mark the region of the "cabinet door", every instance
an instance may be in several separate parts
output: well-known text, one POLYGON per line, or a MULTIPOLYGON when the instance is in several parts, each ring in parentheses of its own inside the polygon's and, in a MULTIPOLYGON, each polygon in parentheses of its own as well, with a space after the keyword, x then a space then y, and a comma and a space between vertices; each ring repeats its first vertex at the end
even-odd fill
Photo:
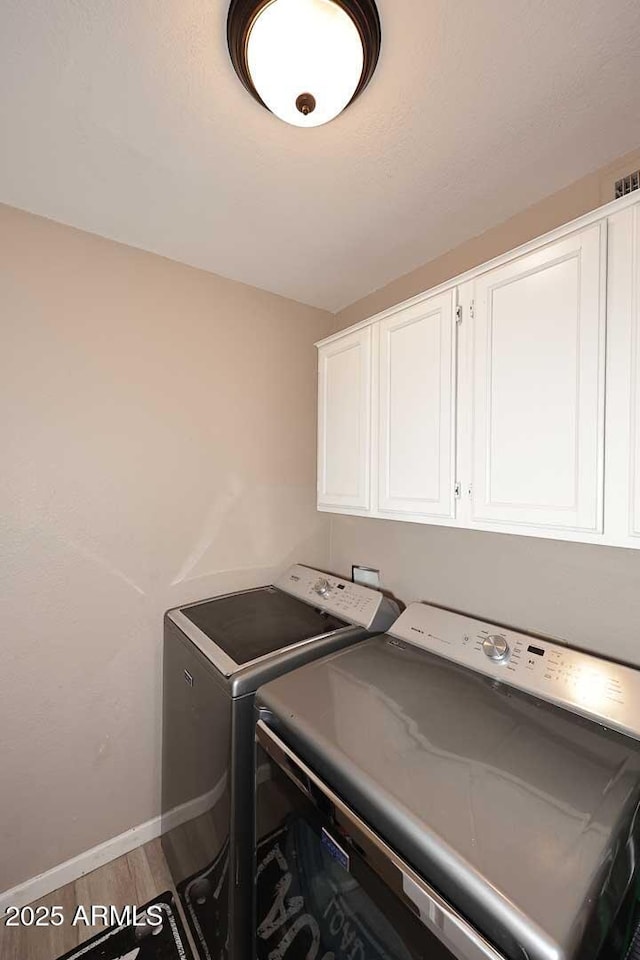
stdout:
POLYGON ((640 203, 615 213, 609 219, 607 323, 606 449, 605 486, 605 531, 607 542, 640 548, 640 203))
POLYGON ((455 401, 455 291, 449 291, 402 310, 379 323, 379 353, 380 407, 378 510, 382 513, 400 513, 423 517, 452 517, 454 513, 454 485, 455 401))
POLYGON ((630 464, 630 512, 628 529, 630 537, 635 540, 634 546, 640 542, 640 206, 634 206, 633 211, 632 284, 633 291, 631 307, 632 327, 630 349, 631 370, 630 411, 631 437, 630 464))
POLYGON ((319 416, 318 439, 318 508, 336 507, 368 510, 370 506, 371 375, 371 345, 372 331, 370 325, 319 348, 319 416))
POLYGON ((602 530, 606 224, 602 222, 521 257, 480 277, 475 283, 472 358, 472 523, 534 527, 597 532, 602 530))

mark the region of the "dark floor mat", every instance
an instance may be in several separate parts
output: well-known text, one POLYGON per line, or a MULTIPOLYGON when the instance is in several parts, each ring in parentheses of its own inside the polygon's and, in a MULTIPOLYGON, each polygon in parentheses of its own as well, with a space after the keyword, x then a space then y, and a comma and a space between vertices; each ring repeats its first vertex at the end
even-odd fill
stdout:
POLYGON ((145 911, 152 905, 161 908, 162 924, 154 926, 149 924, 110 927, 61 956, 57 960, 193 960, 193 956, 172 894, 168 891, 137 909, 138 924, 143 923, 145 911))

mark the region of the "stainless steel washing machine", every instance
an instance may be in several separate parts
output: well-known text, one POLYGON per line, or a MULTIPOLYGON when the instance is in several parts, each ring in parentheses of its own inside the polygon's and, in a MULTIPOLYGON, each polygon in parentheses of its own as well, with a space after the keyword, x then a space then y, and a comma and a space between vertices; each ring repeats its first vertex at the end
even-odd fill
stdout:
POLYGON ((254 697, 257 686, 301 664, 351 644, 389 627, 398 614, 397 605, 379 592, 301 565, 294 565, 273 585, 233 593, 168 611, 165 617, 163 700, 162 846, 202 960, 246 960, 250 956, 254 796, 253 789, 254 697))
POLYGON ((640 671, 563 645, 426 604, 411 604, 385 636, 373 638, 274 680, 258 691, 257 757, 256 958, 262 960, 487 960, 625 960, 640 910, 640 671))

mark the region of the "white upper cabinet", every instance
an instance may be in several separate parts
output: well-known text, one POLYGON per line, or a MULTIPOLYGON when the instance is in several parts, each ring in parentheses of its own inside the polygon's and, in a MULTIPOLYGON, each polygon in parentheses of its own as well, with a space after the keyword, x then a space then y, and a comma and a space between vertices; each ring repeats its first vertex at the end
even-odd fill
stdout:
POLYGON ((640 193, 632 194, 320 343, 320 391, 318 507, 330 511, 499 532, 640 548, 640 193))
POLYGON ((319 353, 318 501, 318 506, 326 508, 336 507, 365 511, 370 507, 370 468, 372 333, 371 327, 365 327, 321 347, 319 353))
POLYGON ((526 526, 597 533, 603 526, 603 482, 606 246, 606 222, 602 221, 483 274, 475 281, 472 342, 471 437, 471 523, 498 528, 526 526))
POLYGON ((609 541, 622 545, 640 547, 640 204, 622 210, 609 218, 607 361, 605 476, 605 528, 609 541))
POLYGON ((628 531, 640 546, 640 206, 635 206, 631 212, 633 216, 633 239, 631 263, 632 275, 632 300, 630 305, 631 327, 630 349, 631 381, 629 398, 631 434, 630 493, 630 511, 628 531))
POLYGON ((452 290, 403 309, 379 322, 379 368, 378 509, 381 514, 403 514, 415 517, 454 517, 455 395, 455 325, 456 291, 452 290))

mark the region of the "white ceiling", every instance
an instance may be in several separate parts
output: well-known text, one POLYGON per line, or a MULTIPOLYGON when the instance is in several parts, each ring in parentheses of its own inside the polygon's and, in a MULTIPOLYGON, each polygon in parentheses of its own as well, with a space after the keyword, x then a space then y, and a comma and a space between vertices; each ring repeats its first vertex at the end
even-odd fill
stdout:
POLYGON ((3 0, 0 21, 0 201, 330 310, 338 309, 640 144, 640 2, 627 0, 379 0, 384 43, 377 71, 364 95, 332 124, 307 130, 287 126, 256 104, 239 84, 228 59, 225 38, 227 0, 3 0))

